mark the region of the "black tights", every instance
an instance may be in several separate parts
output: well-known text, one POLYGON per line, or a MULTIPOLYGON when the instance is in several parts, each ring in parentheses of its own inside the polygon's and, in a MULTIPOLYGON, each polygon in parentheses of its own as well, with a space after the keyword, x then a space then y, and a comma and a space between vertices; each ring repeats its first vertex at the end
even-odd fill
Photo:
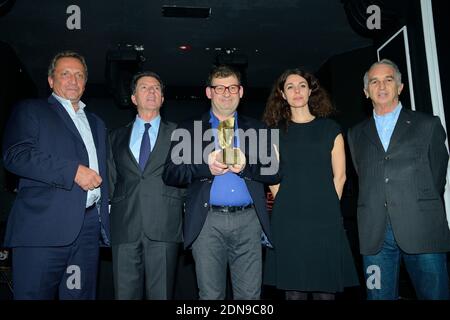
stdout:
POLYGON ((290 291, 285 291, 285 299, 288 300, 308 300, 308 293, 312 293, 312 299, 315 300, 335 300, 335 294, 333 293, 319 292, 310 292, 298 291, 288 290, 290 291))

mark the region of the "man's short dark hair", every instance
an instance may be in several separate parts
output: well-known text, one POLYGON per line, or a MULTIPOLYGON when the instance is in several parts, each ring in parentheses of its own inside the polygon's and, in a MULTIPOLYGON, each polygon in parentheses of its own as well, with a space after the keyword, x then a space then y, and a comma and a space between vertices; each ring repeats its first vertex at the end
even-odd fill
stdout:
POLYGON ((131 93, 134 95, 136 92, 136 88, 138 80, 144 77, 152 77, 156 79, 159 83, 161 87, 161 93, 164 94, 164 84, 161 79, 159 75, 157 73, 150 71, 140 71, 133 76, 130 87, 131 91, 131 93))
POLYGON ((211 86, 214 78, 226 78, 230 76, 234 76, 237 78, 239 86, 241 83, 241 74, 239 70, 231 66, 227 65, 219 65, 213 67, 210 72, 207 81, 207 86, 211 86))
POLYGON ((87 65, 83 56, 76 52, 68 50, 69 51, 63 51, 56 54, 52 59, 49 65, 48 70, 48 75, 49 77, 53 77, 56 66, 57 63, 59 59, 64 58, 73 58, 78 59, 83 66, 84 67, 85 77, 85 81, 87 81, 88 77, 88 70, 87 65))

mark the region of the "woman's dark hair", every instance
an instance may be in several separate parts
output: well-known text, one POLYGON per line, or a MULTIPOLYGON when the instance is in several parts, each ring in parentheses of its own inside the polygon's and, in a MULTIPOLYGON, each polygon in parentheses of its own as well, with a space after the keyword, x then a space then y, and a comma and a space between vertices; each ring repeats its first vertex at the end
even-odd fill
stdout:
POLYGON ((298 68, 286 70, 276 81, 272 88, 263 116, 263 121, 271 128, 282 127, 286 130, 292 117, 291 109, 289 105, 282 95, 287 78, 291 75, 298 75, 302 77, 307 81, 311 94, 308 101, 308 104, 311 114, 317 117, 327 117, 334 113, 335 110, 326 91, 322 88, 320 86, 318 79, 312 74, 298 68))

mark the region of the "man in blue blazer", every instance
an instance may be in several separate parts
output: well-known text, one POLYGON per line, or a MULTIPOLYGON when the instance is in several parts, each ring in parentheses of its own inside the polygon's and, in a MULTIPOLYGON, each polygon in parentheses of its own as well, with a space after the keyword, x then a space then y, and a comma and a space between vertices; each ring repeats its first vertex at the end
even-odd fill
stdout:
POLYGON ((95 299, 99 249, 100 241, 109 244, 108 189, 106 175, 106 129, 102 120, 96 116, 84 111, 85 105, 80 99, 84 91, 87 78, 87 68, 84 58, 75 52, 66 51, 57 54, 51 62, 48 72, 48 82, 54 93, 46 100, 28 100, 16 105, 6 127, 3 146, 3 160, 6 169, 19 176, 18 194, 9 216, 4 246, 12 248, 12 268, 15 299, 95 299))
POLYGON ((269 218, 266 208, 264 184, 279 184, 278 164, 272 144, 271 133, 262 122, 240 115, 236 111, 243 94, 239 71, 227 66, 217 66, 210 72, 206 94, 211 101, 211 109, 198 121, 192 121, 181 124, 172 136, 174 141, 163 171, 163 181, 169 185, 187 185, 187 198, 185 208, 184 233, 184 248, 191 248, 195 264, 200 299, 204 300, 225 299, 227 269, 229 265, 234 299, 260 299, 262 275, 262 259, 261 236, 270 242, 269 218), (240 161, 224 161, 220 135, 218 131, 227 122, 234 130, 234 136, 229 143, 239 154, 240 161), (184 139, 177 143, 177 136, 184 139))

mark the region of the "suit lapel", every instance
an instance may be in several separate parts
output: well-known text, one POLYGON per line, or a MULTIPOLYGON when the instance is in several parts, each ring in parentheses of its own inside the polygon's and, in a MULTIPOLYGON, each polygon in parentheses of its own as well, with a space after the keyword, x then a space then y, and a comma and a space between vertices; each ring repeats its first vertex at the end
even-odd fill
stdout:
POLYGON ((99 148, 99 144, 98 129, 97 124, 94 118, 90 113, 86 112, 85 113, 88 120, 91 131, 96 149, 98 153, 99 148))
POLYGON ((373 119, 373 115, 367 122, 363 130, 365 134, 369 139, 378 149, 384 153, 385 151, 383 147, 377 131, 374 118, 373 119))
POLYGON ((141 170, 139 164, 135 158, 130 148, 131 137, 134 121, 133 121, 127 125, 125 130, 124 131, 124 135, 122 138, 122 145, 120 149, 119 147, 119 150, 123 150, 126 152, 127 156, 137 171, 141 172, 141 170))
POLYGON ((398 119, 396 124, 389 144, 388 151, 395 147, 398 144, 402 137, 408 130, 411 126, 412 122, 411 119, 411 115, 402 108, 398 119))
POLYGON ((150 171, 154 169, 155 165, 159 164, 165 161, 165 158, 167 154, 167 151, 170 146, 167 142, 170 141, 170 133, 169 126, 161 119, 157 137, 156 142, 151 153, 149 158, 146 164, 144 171, 150 170, 150 171), (163 152, 165 148, 166 152, 163 152))
POLYGON ((238 124, 239 146, 240 148, 243 153, 248 153, 248 142, 247 144, 246 142, 244 146, 245 139, 244 133, 248 128, 249 130, 250 125, 246 119, 238 116, 238 124), (246 150, 243 149, 243 145, 245 148, 246 150))
MULTIPOLYGON (((96 150, 97 157, 98 161, 99 172, 102 173, 102 172, 106 172, 103 161, 100 161, 102 153, 102 147, 99 142, 100 136, 99 127, 95 118, 91 113, 85 111, 86 116, 91 130, 91 132, 96 150)), ((106 136, 106 131, 105 134, 106 136)), ((103 138, 105 137, 104 135, 103 138)))
MULTIPOLYGON (((209 143, 214 143, 215 145, 215 138, 214 133, 212 136, 210 140, 206 139, 204 141, 203 136, 207 130, 212 129, 212 125, 210 121, 211 119, 211 117, 210 110, 202 115, 201 122, 202 120, 202 131, 201 133, 202 137, 200 137, 202 141, 202 150, 204 150, 211 144, 209 143)), ((193 132, 194 136, 193 138, 197 138, 195 136, 195 131, 194 133, 193 132)))
POLYGON ((74 135, 76 137, 84 144, 83 140, 72 119, 65 109, 64 108, 57 99, 52 96, 48 97, 48 101, 52 106, 52 108, 58 115, 63 121, 63 122, 66 126, 74 135))

